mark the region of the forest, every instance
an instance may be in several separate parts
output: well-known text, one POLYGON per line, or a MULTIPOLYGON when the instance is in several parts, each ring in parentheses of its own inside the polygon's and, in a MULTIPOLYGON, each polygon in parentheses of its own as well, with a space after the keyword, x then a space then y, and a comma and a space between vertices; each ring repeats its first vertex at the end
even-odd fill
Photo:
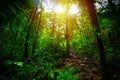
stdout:
POLYGON ((0 0, 0 80, 120 80, 120 0, 0 0))

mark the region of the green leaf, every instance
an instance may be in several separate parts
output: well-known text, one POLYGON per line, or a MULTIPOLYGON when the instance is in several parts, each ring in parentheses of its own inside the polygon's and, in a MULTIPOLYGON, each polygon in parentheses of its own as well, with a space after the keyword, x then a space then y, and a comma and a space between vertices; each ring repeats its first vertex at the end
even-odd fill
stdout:
POLYGON ((49 78, 54 78, 54 72, 52 70, 49 75, 51 77, 49 78))
POLYGON ((23 66, 23 63, 21 62, 16 62, 16 61, 13 63, 21 67, 23 66))

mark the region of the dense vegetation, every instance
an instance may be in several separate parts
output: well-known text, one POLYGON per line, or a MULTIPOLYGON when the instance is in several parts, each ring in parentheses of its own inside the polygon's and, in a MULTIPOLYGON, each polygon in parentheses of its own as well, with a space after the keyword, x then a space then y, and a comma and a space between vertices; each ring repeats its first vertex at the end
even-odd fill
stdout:
MULTIPOLYGON (((118 0, 60 0, 0 0, 0 80, 119 80, 120 78, 120 13, 120 1, 118 0), (76 5, 77 9, 78 9, 77 13, 72 13, 68 12, 73 4, 76 5), (56 6, 59 4, 64 7, 64 11, 60 12, 56 6), (51 5, 56 7, 56 9, 51 8, 51 5)), ((71 12, 75 12, 74 10, 71 12)))

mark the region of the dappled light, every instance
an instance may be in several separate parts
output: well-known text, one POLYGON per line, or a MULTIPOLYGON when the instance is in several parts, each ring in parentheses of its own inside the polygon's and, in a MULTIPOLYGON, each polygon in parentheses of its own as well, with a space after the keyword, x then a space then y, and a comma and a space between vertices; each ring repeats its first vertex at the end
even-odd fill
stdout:
POLYGON ((120 80, 120 26, 120 0, 0 0, 0 80, 120 80))
POLYGON ((64 13, 65 11, 64 7, 63 7, 59 4, 58 4, 54 6, 54 12, 59 13, 64 13))

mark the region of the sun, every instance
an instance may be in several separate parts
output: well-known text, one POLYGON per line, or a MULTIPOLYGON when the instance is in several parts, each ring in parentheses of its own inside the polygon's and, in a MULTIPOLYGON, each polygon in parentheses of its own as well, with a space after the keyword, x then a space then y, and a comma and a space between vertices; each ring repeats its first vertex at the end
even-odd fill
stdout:
MULTIPOLYGON (((46 1, 46 4, 44 1, 43 6, 43 7, 46 13, 47 11, 49 13, 53 11, 58 14, 64 14, 66 11, 66 7, 60 4, 55 4, 51 2, 50 1, 48 5, 46 1)), ((79 11, 77 4, 71 4, 71 5, 68 11, 70 13, 68 14, 75 15, 76 15, 79 11)), ((39 9, 38 11, 40 11, 39 9)))
POLYGON ((74 15, 78 13, 79 11, 79 10, 76 5, 72 4, 70 8, 69 13, 74 15))
POLYGON ((63 13, 64 11, 64 9, 62 5, 58 4, 54 6, 54 11, 57 13, 63 13))

